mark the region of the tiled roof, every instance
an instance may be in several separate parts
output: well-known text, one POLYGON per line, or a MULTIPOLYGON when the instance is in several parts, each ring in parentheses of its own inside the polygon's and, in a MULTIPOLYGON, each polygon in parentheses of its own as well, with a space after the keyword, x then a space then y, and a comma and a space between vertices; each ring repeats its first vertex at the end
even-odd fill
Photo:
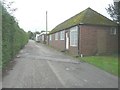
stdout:
POLYGON ((112 26, 117 26, 117 24, 111 20, 104 16, 95 11, 90 8, 88 8, 83 11, 72 17, 60 24, 55 27, 50 33, 51 34, 57 32, 61 30, 66 29, 73 26, 80 24, 86 24, 97 25, 112 26))

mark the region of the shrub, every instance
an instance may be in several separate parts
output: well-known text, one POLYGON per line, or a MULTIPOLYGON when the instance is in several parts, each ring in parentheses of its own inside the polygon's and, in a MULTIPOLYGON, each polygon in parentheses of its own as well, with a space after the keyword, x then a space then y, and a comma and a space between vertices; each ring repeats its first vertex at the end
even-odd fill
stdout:
POLYGON ((4 68, 9 61, 12 60, 19 51, 20 49, 24 47, 24 46, 28 41, 28 36, 26 32, 20 28, 18 24, 15 20, 14 17, 9 14, 6 9, 2 6, 3 7, 2 10, 2 66, 3 64, 2 68, 4 68))

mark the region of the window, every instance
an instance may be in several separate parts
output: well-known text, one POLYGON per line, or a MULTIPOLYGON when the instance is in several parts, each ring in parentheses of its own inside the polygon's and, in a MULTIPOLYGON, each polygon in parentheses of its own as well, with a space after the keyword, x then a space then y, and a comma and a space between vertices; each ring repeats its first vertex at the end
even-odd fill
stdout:
POLYGON ((77 46, 78 40, 78 27, 77 26, 70 29, 70 46, 77 46))
POLYGON ((116 35, 116 28, 114 27, 112 27, 110 31, 111 36, 112 35, 116 35))
POLYGON ((58 33, 55 33, 55 40, 58 40, 58 33))
POLYGON ((65 32, 66 31, 61 31, 60 34, 60 40, 64 40, 65 34, 64 36, 65 32))
POLYGON ((52 38, 52 35, 50 35, 49 39, 51 42, 52 38))

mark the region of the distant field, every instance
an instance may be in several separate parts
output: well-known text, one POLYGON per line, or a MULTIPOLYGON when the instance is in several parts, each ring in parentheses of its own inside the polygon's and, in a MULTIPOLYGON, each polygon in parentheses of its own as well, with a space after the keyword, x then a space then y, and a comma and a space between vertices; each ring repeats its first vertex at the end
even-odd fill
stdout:
POLYGON ((110 56, 91 56, 80 58, 81 61, 84 61, 94 65, 110 73, 120 77, 120 73, 118 76, 118 56, 117 55, 114 55, 110 56))

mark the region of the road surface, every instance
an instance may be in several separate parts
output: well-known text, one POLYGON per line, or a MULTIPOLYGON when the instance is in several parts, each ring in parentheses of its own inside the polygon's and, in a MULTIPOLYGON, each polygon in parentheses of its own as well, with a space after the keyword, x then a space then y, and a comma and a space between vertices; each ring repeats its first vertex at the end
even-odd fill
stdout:
POLYGON ((118 88, 118 78, 102 70, 84 62, 81 62, 76 59, 69 56, 65 55, 64 54, 44 45, 44 44, 37 43, 31 40, 30 40, 28 44, 26 45, 24 49, 22 49, 15 59, 12 62, 13 64, 8 71, 4 74, 3 79, 3 88, 118 88))

